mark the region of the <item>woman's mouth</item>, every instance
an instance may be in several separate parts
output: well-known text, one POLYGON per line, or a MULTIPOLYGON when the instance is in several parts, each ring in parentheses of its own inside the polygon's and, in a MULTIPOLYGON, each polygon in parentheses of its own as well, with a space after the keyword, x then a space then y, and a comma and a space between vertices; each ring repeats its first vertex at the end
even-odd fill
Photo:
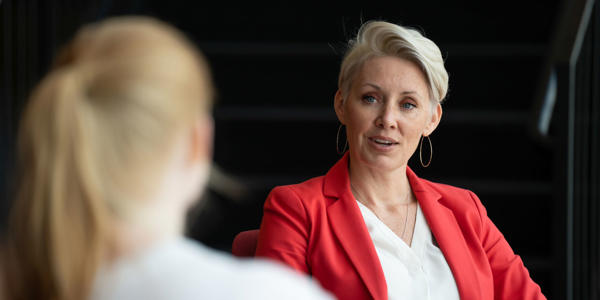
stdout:
POLYGON ((370 137, 368 138, 371 143, 378 148, 390 148, 395 145, 400 144, 395 140, 387 137, 377 136, 375 137, 370 137))
POLYGON ((391 145, 394 143, 392 142, 387 140, 377 139, 373 139, 376 143, 384 145, 391 145))

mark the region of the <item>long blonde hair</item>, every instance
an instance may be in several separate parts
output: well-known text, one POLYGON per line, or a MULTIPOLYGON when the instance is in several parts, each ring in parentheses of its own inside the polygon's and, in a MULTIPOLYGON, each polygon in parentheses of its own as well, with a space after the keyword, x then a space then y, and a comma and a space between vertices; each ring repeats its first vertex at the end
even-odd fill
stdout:
POLYGON ((205 60, 187 39, 173 27, 151 18, 139 17, 119 17, 84 27, 58 57, 54 68, 33 91, 21 120, 19 131, 19 179, 17 195, 12 211, 9 235, 11 268, 9 292, 16 299, 42 299, 71 300, 87 298, 96 272, 106 254, 110 236, 107 224, 113 218, 126 215, 133 199, 141 199, 152 191, 177 134, 193 126, 195 121, 209 110, 212 97, 212 84, 205 60))

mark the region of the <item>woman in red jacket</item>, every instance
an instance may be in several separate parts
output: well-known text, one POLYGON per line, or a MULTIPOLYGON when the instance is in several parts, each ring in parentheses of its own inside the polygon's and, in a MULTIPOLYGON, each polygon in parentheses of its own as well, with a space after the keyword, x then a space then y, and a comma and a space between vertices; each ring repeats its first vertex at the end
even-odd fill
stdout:
POLYGON ((363 25, 342 62, 334 105, 338 119, 346 128, 348 152, 326 175, 295 185, 276 187, 270 194, 265 204, 257 251, 257 255, 276 259, 298 270, 312 275, 340 299, 545 299, 538 285, 532 281, 519 256, 515 255, 503 236, 491 221, 477 196, 469 191, 420 179, 406 164, 419 145, 421 164, 428 166, 431 156, 422 154, 422 147, 431 147, 429 136, 439 124, 442 114, 441 102, 447 93, 448 77, 439 48, 417 31, 385 22, 370 22, 363 25))

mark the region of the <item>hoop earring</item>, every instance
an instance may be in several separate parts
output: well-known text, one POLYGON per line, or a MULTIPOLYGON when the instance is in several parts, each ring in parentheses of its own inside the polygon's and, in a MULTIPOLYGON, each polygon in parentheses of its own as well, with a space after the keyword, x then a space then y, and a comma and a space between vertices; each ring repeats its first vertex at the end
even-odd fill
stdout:
POLYGON ((340 124, 338 128, 337 134, 336 137, 336 147, 337 153, 341 155, 346 152, 348 144, 347 139, 346 140, 344 147, 342 151, 339 150, 339 144, 340 134, 341 130, 344 125, 342 124, 340 124))
POLYGON ((430 136, 425 136, 423 135, 420 142, 419 153, 420 162, 422 166, 422 167, 426 168, 431 164, 433 152, 432 143, 430 138, 428 137, 430 136), (428 164, 425 164, 423 163, 422 150, 423 141, 426 137, 429 143, 430 150, 430 154, 429 159, 427 163, 428 164))

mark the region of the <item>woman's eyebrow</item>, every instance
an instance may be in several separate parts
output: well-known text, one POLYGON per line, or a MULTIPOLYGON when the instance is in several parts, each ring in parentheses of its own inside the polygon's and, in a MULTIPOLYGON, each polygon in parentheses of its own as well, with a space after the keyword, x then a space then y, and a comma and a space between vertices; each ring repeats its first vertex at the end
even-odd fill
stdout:
POLYGON ((365 85, 370 86, 378 90, 382 90, 383 89, 379 86, 373 83, 370 83, 368 82, 363 85, 365 85))
MULTIPOLYGON (((364 83, 363 86, 370 86, 380 91, 382 90, 382 88, 376 84, 368 82, 366 83, 364 83)), ((414 94, 418 95, 420 94, 416 91, 410 90, 406 91, 404 91, 400 94, 405 95, 414 94)))
POLYGON ((410 91, 405 91, 400 94, 405 95, 410 94, 414 94, 418 95, 419 94, 415 91, 412 91, 408 90, 410 91))

